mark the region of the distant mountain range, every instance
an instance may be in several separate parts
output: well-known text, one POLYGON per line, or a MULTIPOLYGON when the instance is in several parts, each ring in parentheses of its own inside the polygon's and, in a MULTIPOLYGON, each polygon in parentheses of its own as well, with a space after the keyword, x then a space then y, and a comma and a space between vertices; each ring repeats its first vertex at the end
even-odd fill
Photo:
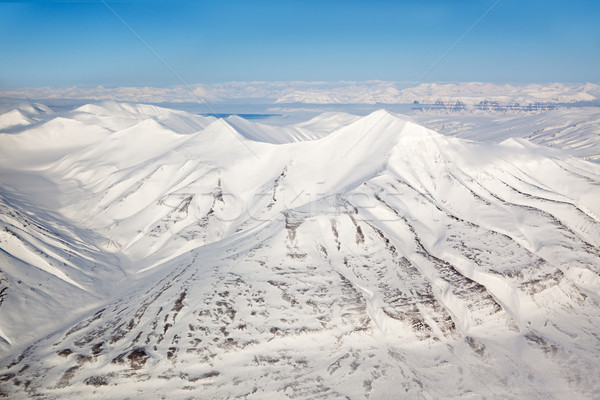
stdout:
POLYGON ((361 82, 234 82, 218 84, 179 86, 165 88, 147 87, 122 87, 112 88, 96 87, 90 88, 78 87, 64 88, 0 89, 0 96, 7 98, 50 99, 56 98, 67 99, 110 100, 153 103, 176 102, 195 102, 199 101, 224 102, 242 99, 258 99, 285 104, 292 103, 323 104, 407 104, 417 102, 423 104, 432 104, 441 103, 451 106, 458 104, 471 108, 477 108, 489 104, 491 108, 498 107, 526 107, 536 105, 581 102, 597 102, 600 98, 600 86, 591 83, 579 84, 497 84, 476 82, 454 83, 424 83, 418 84, 378 81, 361 82))

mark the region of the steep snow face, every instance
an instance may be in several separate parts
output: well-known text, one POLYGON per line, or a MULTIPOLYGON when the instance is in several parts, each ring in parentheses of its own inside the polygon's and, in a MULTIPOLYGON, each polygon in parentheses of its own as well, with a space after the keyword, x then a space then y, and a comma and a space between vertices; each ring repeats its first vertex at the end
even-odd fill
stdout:
MULTIPOLYGON (((52 156, 13 166, 2 164, 2 258, 0 332, 3 342, 0 392, 11 398, 192 398, 471 398, 475 397, 560 398, 567 392, 583 399, 600 396, 600 347, 596 331, 600 323, 600 166, 516 138, 497 143, 482 143, 447 137, 381 110, 365 117, 328 114, 307 122, 278 129, 238 119, 199 121, 195 132, 172 128, 182 120, 156 117, 169 111, 113 103, 108 107, 83 107, 57 126, 55 119, 1 140, 13 140, 11 152, 42 155, 49 143, 34 138, 76 135, 68 127, 85 125, 93 133, 74 145, 55 141, 52 156)), ((176 114, 189 122, 195 116, 176 114)))
MULTIPOLYGON (((79 228, 43 208, 41 209, 26 198, 2 188, 0 192, 0 260, 2 266, 0 270, 0 310, 0 348, 4 353, 8 348, 39 339, 41 334, 63 327, 64 323, 101 304, 114 292, 126 275, 119 269, 118 259, 114 255, 101 252, 88 244, 101 239, 96 235, 79 228)), ((35 180, 35 185, 43 185, 43 181, 35 180)))

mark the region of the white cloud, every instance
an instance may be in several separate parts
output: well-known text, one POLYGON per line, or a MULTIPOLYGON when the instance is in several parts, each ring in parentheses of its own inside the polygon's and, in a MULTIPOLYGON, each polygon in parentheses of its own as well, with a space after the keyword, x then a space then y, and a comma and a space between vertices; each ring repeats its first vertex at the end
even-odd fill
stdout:
POLYGON ((449 103, 460 101, 468 105, 473 105, 485 100, 496 101, 502 104, 518 103, 591 101, 600 99, 600 86, 593 84, 537 84, 515 85, 474 82, 460 83, 424 83, 412 87, 406 83, 378 81, 354 82, 349 81, 337 82, 232 82, 202 85, 198 84, 187 86, 182 85, 163 88, 155 87, 128 87, 106 88, 101 86, 90 88, 81 87, 55 88, 48 87, 13 89, 0 89, 0 97, 37 100, 42 99, 73 99, 110 100, 149 103, 176 102, 223 101, 235 99, 269 99, 277 103, 348 104, 364 103, 369 104, 381 103, 385 104, 418 102, 423 103, 434 103, 438 101, 449 103))

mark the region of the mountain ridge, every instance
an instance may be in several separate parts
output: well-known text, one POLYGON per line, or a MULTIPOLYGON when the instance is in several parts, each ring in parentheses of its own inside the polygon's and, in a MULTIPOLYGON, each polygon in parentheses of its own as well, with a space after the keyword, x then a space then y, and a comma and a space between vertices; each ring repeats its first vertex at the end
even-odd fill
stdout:
MULTIPOLYGON (((600 320, 600 210, 594 200, 600 180, 600 166, 521 140, 493 144, 447 137, 381 110, 361 118, 339 117, 340 126, 298 142, 264 143, 274 130, 253 141, 217 119, 195 133, 167 135, 169 146, 153 141, 167 126, 152 119, 103 135, 101 139, 56 161, 51 168, 33 170, 53 182, 57 219, 79 236, 88 253, 73 263, 94 278, 108 286, 99 300, 80 300, 93 311, 82 311, 76 322, 64 319, 38 340, 17 342, 5 334, 13 346, 3 351, 0 389, 8 398, 59 397, 145 398, 160 396, 183 399, 198 394, 212 398, 422 398, 446 396, 468 399, 475 393, 512 398, 545 398, 569 391, 589 399, 600 393, 598 344, 593 328, 600 320), (103 273, 89 269, 103 260, 103 273), (132 151, 137 160, 122 159, 132 151), (128 141, 130 133, 144 138, 128 141), (112 147, 122 151, 105 156, 112 147), (145 139, 155 148, 141 146, 145 139)), ((48 231, 41 187, 17 221, 0 221, 8 230, 32 217, 48 231)), ((5 299, 22 298, 14 272, 8 271, 5 299)), ((61 304, 46 312, 60 319, 61 304)), ((2 250, 23 255, 2 243, 2 250)), ((37 246, 48 255, 49 247, 37 246)))

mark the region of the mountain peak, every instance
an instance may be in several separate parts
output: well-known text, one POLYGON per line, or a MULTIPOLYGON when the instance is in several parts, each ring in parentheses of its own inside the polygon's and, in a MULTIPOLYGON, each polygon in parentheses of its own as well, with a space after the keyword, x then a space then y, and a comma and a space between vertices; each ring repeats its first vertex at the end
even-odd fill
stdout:
POLYGON ((382 110, 360 117, 325 115, 309 123, 278 127, 234 118, 205 121, 188 115, 113 104, 100 110, 90 107, 0 138, 0 160, 47 155, 53 136, 62 159, 47 159, 44 169, 22 171, 22 165, 5 161, 0 176, 0 396, 59 398, 257 398, 467 398, 483 393, 515 398, 568 392, 579 398, 592 398, 600 386, 596 329, 600 322, 600 222, 596 195, 600 180, 600 168, 585 161, 525 145, 482 143, 447 137, 382 110), (86 138, 66 152, 66 140, 82 136, 86 138))

